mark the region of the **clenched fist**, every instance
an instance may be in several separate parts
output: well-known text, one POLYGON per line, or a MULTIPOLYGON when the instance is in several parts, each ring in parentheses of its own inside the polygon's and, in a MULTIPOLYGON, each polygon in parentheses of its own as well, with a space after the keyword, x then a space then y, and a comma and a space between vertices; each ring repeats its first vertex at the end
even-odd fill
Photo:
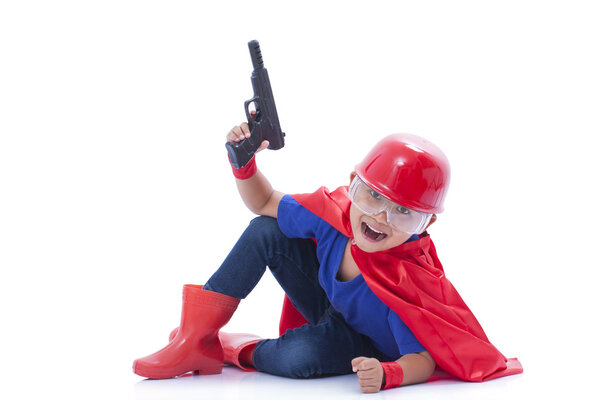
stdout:
POLYGON ((380 391, 384 382, 384 371, 379 360, 374 358, 358 357, 351 360, 353 371, 357 374, 361 391, 365 393, 375 393, 380 391))

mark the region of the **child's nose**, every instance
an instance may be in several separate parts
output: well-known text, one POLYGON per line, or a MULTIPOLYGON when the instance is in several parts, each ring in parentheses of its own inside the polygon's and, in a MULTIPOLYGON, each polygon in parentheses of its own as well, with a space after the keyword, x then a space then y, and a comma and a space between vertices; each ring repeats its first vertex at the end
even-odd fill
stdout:
POLYGON ((384 210, 372 217, 378 222, 383 224, 387 224, 388 223, 387 218, 387 212, 388 211, 384 210))

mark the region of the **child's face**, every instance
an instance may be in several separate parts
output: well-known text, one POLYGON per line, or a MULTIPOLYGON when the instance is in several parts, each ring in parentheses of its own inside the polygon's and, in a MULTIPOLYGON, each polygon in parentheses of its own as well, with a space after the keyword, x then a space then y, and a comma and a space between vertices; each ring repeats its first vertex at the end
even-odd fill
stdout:
POLYGON ((408 240, 412 235, 407 233, 398 231, 391 228, 387 223, 387 217, 385 211, 373 216, 369 216, 361 212, 357 207, 352 204, 350 210, 350 218, 354 239, 358 247, 362 250, 369 253, 373 252, 384 251, 400 245, 408 240))
MULTIPOLYGON (((391 212, 390 208, 377 214, 367 214, 354 204, 354 199, 350 209, 350 218, 354 239, 359 248, 366 252, 373 252, 384 251, 400 245, 407 241, 413 235, 398 229, 389 224, 387 212, 391 212)), ((400 213, 402 218, 398 219, 399 214, 394 215, 396 223, 400 222, 404 226, 410 230, 416 228, 420 232, 430 226, 436 220, 436 216, 432 215, 426 219, 422 216, 411 211, 412 212, 400 213), (421 224, 427 224, 426 227, 417 228, 421 224)), ((350 196, 359 198, 355 201, 365 201, 365 196, 367 196, 367 203, 372 200, 367 192, 358 188, 361 186, 351 187, 350 188, 350 196)), ((377 209, 381 202, 380 195, 370 189, 368 192, 375 196, 380 196, 373 198, 377 199, 373 208, 377 209)), ((356 175, 353 171, 350 177, 351 185, 356 175)), ((409 209, 396 205, 399 208, 409 209)), ((367 207, 374 205, 368 203, 367 207)))

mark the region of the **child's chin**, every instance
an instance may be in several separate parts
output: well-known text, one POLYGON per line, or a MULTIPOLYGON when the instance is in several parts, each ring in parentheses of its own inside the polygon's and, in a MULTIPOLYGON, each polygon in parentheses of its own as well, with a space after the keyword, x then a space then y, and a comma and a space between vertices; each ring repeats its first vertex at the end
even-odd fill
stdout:
POLYGON ((365 252, 370 253, 381 251, 385 250, 386 248, 385 244, 383 242, 386 240, 384 240, 377 242, 372 242, 367 240, 363 238, 358 239, 357 241, 355 237, 356 246, 357 245, 359 249, 365 252))

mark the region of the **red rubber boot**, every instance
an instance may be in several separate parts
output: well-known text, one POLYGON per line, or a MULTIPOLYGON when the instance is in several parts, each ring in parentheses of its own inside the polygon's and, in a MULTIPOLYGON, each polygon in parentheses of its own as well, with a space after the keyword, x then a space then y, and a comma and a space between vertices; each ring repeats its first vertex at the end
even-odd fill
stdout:
POLYGON ((237 333, 231 333, 219 332, 219 338, 223 347, 224 353, 224 363, 235 365, 245 371, 253 372, 257 371, 251 363, 251 352, 253 352, 257 343, 262 340, 260 337, 251 334, 237 333))
POLYGON ((146 357, 135 360, 133 366, 134 374, 153 379, 163 379, 175 377, 191 371, 198 370, 200 374, 217 374, 221 372, 224 358, 223 349, 217 336, 219 329, 227 323, 238 306, 240 299, 211 291, 203 290, 201 285, 185 285, 183 291, 183 301, 180 327, 172 341, 165 347, 157 352, 146 357))
MULTIPOLYGON (((247 357, 240 357, 244 351, 248 351, 253 352, 255 345, 263 339, 253 334, 219 332, 218 336, 222 346, 224 354, 224 363, 234 365, 245 371, 252 372, 258 371, 254 367, 243 361, 247 357)), ((171 333, 169 337, 169 341, 172 341, 176 336, 180 328, 175 328, 171 333)))

